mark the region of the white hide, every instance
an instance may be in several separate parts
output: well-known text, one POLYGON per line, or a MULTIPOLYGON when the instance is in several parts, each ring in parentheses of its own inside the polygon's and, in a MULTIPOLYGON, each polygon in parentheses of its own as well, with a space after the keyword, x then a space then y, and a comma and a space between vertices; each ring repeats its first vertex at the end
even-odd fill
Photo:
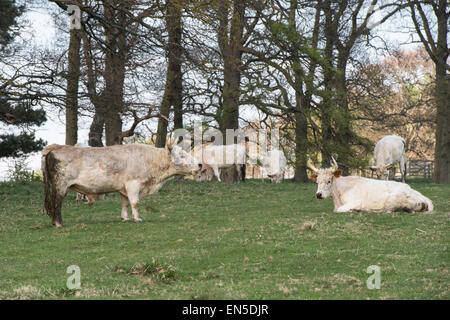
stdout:
POLYGON ((275 149, 266 153, 266 155, 262 156, 260 160, 263 169, 268 175, 272 182, 279 183, 281 182, 284 176, 284 172, 287 164, 287 160, 282 150, 275 149))
POLYGON ((405 211, 410 212, 429 211, 433 211, 433 205, 431 200, 409 186, 405 183, 372 179, 354 176, 348 176, 344 177, 340 176, 336 177, 332 169, 320 169, 316 172, 318 187, 316 195, 319 198, 326 198, 330 196, 333 198, 334 206, 334 212, 365 211, 374 212, 384 212, 405 211))
POLYGON ((374 153, 373 157, 374 159, 375 166, 371 167, 372 170, 376 171, 378 179, 387 180, 389 176, 388 170, 392 170, 395 174, 395 169, 394 165, 398 163, 402 174, 402 180, 404 183, 406 176, 406 152, 405 147, 406 143, 404 139, 398 136, 394 135, 388 135, 379 140, 375 146, 374 153), (393 168, 389 169, 390 165, 393 168))
POLYGON ((241 175, 241 171, 240 169, 241 165, 245 165, 246 157, 245 146, 240 144, 233 144, 229 145, 209 145, 203 148, 201 157, 202 159, 202 164, 207 165, 202 171, 206 171, 208 166, 213 170, 214 174, 220 182, 220 173, 219 169, 224 168, 228 168, 236 164, 238 168, 238 174, 241 175))

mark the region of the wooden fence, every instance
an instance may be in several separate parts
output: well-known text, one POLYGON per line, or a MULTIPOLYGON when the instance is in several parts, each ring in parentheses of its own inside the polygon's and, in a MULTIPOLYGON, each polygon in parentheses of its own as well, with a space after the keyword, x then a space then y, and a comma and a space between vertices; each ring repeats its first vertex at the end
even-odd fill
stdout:
POLYGON ((408 160, 407 165, 407 170, 408 176, 422 177, 427 178, 431 178, 433 174, 434 166, 434 161, 432 160, 422 160, 416 159, 414 160, 408 160))
MULTIPOLYGON (((411 177, 415 177, 432 178, 434 167, 434 160, 427 160, 413 159, 407 161, 407 176, 411 177)), ((246 177, 256 179, 267 178, 258 165, 247 164, 246 169, 246 177)), ((368 168, 363 169, 359 169, 351 170, 350 174, 360 176, 367 177, 376 178, 375 172, 368 168)), ((287 167, 285 173, 285 179, 293 178, 294 175, 294 171, 292 167, 287 167)), ((401 174, 397 164, 396 167, 396 178, 401 179, 401 174)))
MULTIPOLYGON (((415 177, 432 178, 434 167, 434 160, 429 160, 413 159, 407 161, 407 176, 411 177, 415 177)), ((359 169, 354 171, 357 171, 351 173, 353 174, 366 177, 376 178, 375 172, 367 168, 363 170, 359 169)), ((401 179, 401 173, 399 169, 398 165, 396 165, 396 178, 401 179)))

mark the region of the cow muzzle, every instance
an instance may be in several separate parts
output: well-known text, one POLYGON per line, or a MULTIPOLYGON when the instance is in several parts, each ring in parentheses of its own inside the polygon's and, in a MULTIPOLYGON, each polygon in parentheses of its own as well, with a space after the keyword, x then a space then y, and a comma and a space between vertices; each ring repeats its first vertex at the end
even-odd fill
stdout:
POLYGON ((316 198, 319 199, 323 199, 322 193, 321 192, 317 192, 319 193, 316 193, 316 198))

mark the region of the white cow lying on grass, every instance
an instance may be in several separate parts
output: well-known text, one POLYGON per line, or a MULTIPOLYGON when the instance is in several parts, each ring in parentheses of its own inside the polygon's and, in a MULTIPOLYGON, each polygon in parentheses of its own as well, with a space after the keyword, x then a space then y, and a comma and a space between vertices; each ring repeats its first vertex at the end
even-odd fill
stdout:
MULTIPOLYGON (((245 170, 246 156, 245 147, 243 144, 215 145, 210 144, 202 148, 202 158, 201 162, 203 166, 202 170, 198 174, 194 176, 195 180, 200 181, 211 180, 214 174, 219 182, 221 181, 219 168, 228 168, 234 165, 237 166, 239 181, 245 181, 245 170)), ((198 157, 195 153, 194 156, 198 157)))
POLYGON ((376 172, 378 179, 383 180, 388 180, 389 176, 395 177, 395 164, 399 164, 402 177, 402 181, 405 182, 406 174, 406 160, 407 162, 406 153, 406 143, 404 139, 396 135, 388 135, 379 140, 375 146, 373 158, 374 158, 375 166, 371 166, 370 169, 376 172))
POLYGON ((277 183, 281 182, 284 176, 284 172, 286 167, 287 161, 283 151, 275 149, 268 152, 260 158, 261 166, 271 180, 271 182, 277 183))
POLYGON ((334 212, 364 211, 377 212, 386 212, 403 211, 410 212, 433 211, 433 206, 432 201, 406 184, 398 182, 378 180, 354 176, 341 177, 342 173, 333 157, 333 164, 332 168, 320 169, 316 169, 312 164, 308 163, 309 168, 314 172, 312 178, 318 185, 316 196, 319 200, 332 196, 334 204, 334 212))

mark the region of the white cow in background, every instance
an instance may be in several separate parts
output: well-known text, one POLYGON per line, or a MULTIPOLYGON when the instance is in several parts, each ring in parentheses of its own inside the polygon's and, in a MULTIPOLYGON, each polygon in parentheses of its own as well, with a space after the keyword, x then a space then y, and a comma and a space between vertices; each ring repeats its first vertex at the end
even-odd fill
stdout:
POLYGON ((284 172, 287 164, 287 160, 282 150, 275 149, 268 152, 260 158, 261 166, 271 180, 271 182, 277 183, 281 182, 284 176, 284 172))
MULTIPOLYGON (((201 162, 203 166, 202 170, 193 177, 198 181, 211 180, 214 174, 219 182, 221 181, 219 168, 228 168, 236 164, 239 178, 239 181, 245 181, 245 173, 246 153, 244 144, 216 145, 209 144, 202 148, 201 162)), ((196 158, 198 154, 193 153, 196 158)))
POLYGON ((355 176, 349 176, 341 177, 342 173, 333 157, 333 167, 324 169, 316 169, 309 161, 308 166, 314 173, 311 178, 319 185, 315 196, 319 199, 323 199, 331 196, 334 203, 334 212, 364 211, 375 212, 386 212, 403 211, 410 212, 433 211, 433 205, 431 200, 404 183, 371 179, 355 176))
POLYGON ((76 195, 76 202, 78 203, 83 202, 87 202, 89 206, 92 206, 95 200, 104 200, 105 198, 105 194, 91 194, 87 195, 77 192, 76 195))
POLYGON ((371 166, 370 169, 376 172, 378 179, 384 180, 388 180, 389 176, 390 170, 392 170, 392 176, 395 177, 395 164, 399 162, 400 169, 402 176, 402 181, 405 182, 406 174, 406 161, 407 161, 405 148, 406 144, 404 139, 396 135, 388 135, 379 140, 375 146, 373 158, 374 158, 375 166, 371 166))

